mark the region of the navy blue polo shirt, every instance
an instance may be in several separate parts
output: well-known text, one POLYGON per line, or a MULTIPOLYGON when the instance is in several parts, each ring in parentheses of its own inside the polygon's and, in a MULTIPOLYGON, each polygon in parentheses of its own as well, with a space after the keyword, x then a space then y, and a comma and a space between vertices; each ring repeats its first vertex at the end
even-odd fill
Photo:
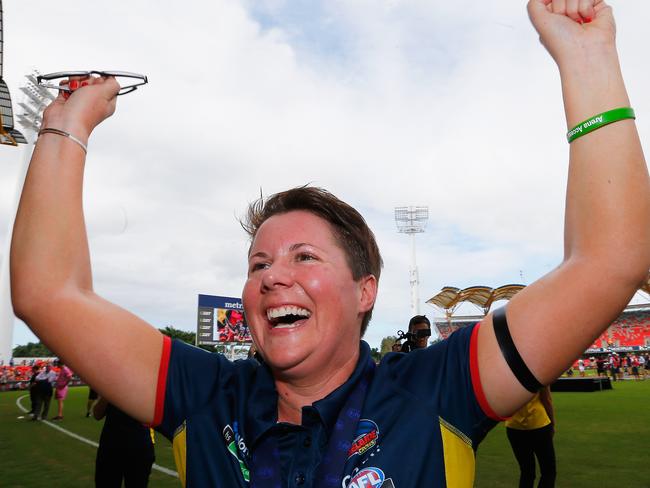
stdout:
MULTIPOLYGON (((314 474, 322 458, 339 413, 351 391, 355 388, 370 354, 369 346, 361 340, 359 363, 348 381, 323 399, 303 408, 301 425, 277 423, 277 394, 271 372, 265 364, 254 360, 230 361, 221 355, 212 354, 181 342, 165 339, 159 377, 154 424, 160 432, 172 441, 179 477, 185 487, 249 487, 251 457, 263 436, 275 436, 279 450, 280 472, 284 487, 311 488, 314 474)), ((377 368, 367 392, 356 434, 351 442, 341 484, 342 488, 400 488, 422 486, 463 488, 473 486, 476 446, 500 418, 490 410, 482 391, 477 364, 477 326, 458 330, 446 340, 427 348, 409 353, 389 353, 377 368)))

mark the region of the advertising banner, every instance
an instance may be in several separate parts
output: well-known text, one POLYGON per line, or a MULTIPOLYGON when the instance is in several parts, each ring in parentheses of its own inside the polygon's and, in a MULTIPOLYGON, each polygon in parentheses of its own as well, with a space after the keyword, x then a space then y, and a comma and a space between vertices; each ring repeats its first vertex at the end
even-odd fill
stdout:
POLYGON ((198 345, 210 345, 234 343, 251 343, 252 341, 249 330, 244 317, 242 302, 240 298, 206 295, 198 294, 197 341, 198 345))

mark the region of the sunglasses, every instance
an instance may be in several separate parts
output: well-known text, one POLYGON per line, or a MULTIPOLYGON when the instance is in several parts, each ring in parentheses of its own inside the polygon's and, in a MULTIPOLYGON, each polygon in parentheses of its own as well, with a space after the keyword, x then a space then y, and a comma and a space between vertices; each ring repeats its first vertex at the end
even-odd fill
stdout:
POLYGON ((135 91, 138 87, 148 83, 148 80, 146 75, 122 71, 104 71, 92 70, 90 71, 68 71, 51 73, 37 76, 37 82, 40 86, 65 92, 72 93, 74 90, 64 85, 60 85, 59 82, 74 77, 79 77, 86 78, 95 75, 103 77, 112 77, 116 78, 121 87, 117 95, 123 95, 135 91))
POLYGON ((415 331, 414 334, 417 339, 419 339, 432 336, 431 335, 431 329, 427 328, 428 329, 420 329, 415 331))

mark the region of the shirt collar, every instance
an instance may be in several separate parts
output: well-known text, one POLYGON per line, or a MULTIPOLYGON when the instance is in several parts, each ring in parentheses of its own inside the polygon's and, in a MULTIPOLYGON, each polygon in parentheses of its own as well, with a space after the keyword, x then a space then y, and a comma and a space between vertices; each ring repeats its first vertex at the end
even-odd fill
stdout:
MULTIPOLYGON (((250 441, 250 445, 254 445, 263 434, 277 424, 277 393, 273 376, 269 367, 260 357, 259 360, 260 365, 256 368, 249 398, 245 411, 245 425, 250 441)), ((336 424, 339 412, 364 373, 365 367, 370 357, 370 346, 364 341, 360 341, 359 350, 359 357, 354 370, 348 380, 324 398, 313 403, 313 407, 319 415, 325 427, 328 437, 336 424)))
POLYGON ((370 346, 364 341, 360 341, 360 348, 359 358, 352 374, 348 380, 324 398, 314 403, 313 406, 320 416, 329 437, 337 421, 339 413, 349 396, 355 388, 363 375, 370 356, 370 346))

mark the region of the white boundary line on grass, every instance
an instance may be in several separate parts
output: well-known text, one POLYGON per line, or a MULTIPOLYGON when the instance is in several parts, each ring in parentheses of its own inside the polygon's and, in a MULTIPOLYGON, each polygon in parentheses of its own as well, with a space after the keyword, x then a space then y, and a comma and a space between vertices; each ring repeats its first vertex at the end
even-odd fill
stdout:
MULTIPOLYGON (((41 422, 75 439, 90 445, 96 448, 99 447, 98 443, 78 435, 51 422, 47 420, 41 420, 41 422)), ((153 464, 152 468, 170 476, 178 478, 178 473, 174 471, 156 464, 153 464)), ((24 413, 28 412, 27 408, 23 407, 20 401, 23 399, 28 397, 28 395, 24 395, 16 398, 16 404, 19 409, 24 413)))

